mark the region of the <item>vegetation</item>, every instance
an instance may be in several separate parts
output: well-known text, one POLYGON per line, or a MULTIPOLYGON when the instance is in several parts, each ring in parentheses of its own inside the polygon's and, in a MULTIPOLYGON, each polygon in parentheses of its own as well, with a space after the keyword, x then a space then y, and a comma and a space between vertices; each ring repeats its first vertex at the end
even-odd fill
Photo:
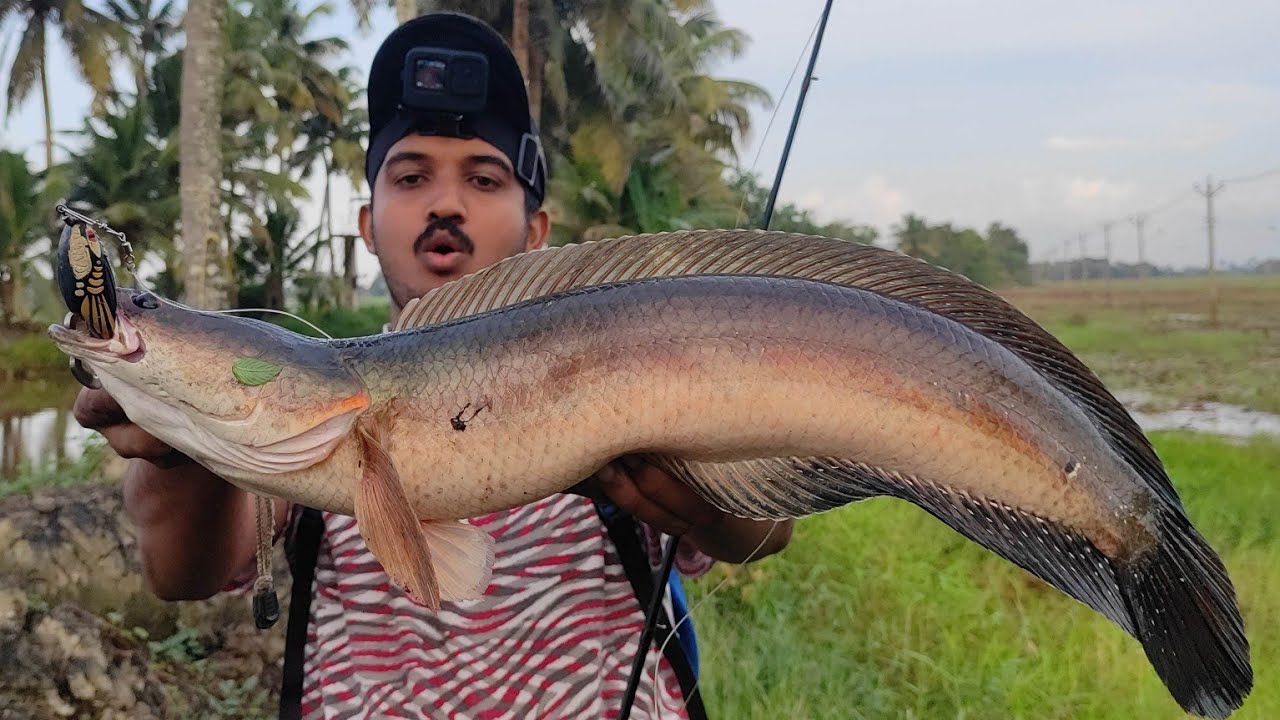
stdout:
POLYGON ((1280 414, 1280 315, 1269 310, 1280 305, 1280 276, 1239 275, 1220 279, 1219 323, 1211 327, 1208 311, 1209 286, 1204 278, 1157 278, 1111 282, 1055 283, 1004 292, 1008 298, 1071 347, 1109 387, 1143 390, 1154 397, 1157 404, 1189 404, 1214 400, 1280 414))

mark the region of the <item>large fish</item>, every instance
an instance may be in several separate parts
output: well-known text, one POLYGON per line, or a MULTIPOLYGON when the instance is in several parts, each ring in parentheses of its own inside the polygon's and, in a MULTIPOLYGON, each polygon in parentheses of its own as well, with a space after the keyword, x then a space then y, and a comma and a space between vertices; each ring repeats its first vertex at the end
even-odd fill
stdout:
POLYGON ((954 529, 1100 612, 1138 639, 1172 695, 1187 711, 1226 718, 1253 686, 1248 647, 1233 588, 1221 561, 1192 525, 1154 451, 1122 406, 1062 344, 999 297, 962 277, 892 251, 825 238, 750 231, 694 231, 610 240, 520 255, 435 290, 406 307, 393 333, 347 340, 311 340, 271 324, 190 309, 146 293, 121 289, 115 335, 107 341, 57 324, 49 332, 62 351, 81 359, 139 426, 246 489, 356 517, 369 547, 393 578, 422 603, 477 596, 487 584, 493 551, 489 536, 461 519, 517 506, 565 490, 618 455, 644 453, 726 512, 757 519, 802 517, 873 496, 895 496, 918 505, 954 529))

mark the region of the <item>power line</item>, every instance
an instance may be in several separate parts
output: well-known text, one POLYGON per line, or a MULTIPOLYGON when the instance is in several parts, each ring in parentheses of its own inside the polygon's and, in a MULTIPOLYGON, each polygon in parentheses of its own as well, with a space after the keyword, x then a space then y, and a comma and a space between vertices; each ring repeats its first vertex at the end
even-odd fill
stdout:
POLYGON ((1236 177, 1227 179, 1221 182, 1233 184, 1245 183, 1263 179, 1275 175, 1280 175, 1280 167, 1276 167, 1253 175, 1236 177))

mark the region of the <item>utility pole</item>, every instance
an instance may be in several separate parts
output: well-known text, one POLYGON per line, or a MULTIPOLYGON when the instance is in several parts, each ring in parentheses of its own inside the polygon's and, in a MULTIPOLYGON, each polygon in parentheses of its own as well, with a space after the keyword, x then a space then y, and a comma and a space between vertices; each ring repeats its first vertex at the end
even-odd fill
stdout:
POLYGON ((1106 306, 1111 307, 1113 302, 1112 297, 1112 287, 1111 278, 1112 274, 1110 262, 1111 258, 1111 248, 1110 233, 1112 222, 1108 221, 1102 224, 1104 243, 1105 269, 1105 284, 1106 306))
POLYGON ((1138 214, 1130 218, 1136 228, 1137 247, 1138 253, 1139 273, 1140 277, 1145 277, 1146 273, 1144 236, 1144 226, 1148 216, 1144 214, 1138 214))
POLYGON ((1078 236, 1079 259, 1080 267, 1080 280, 1083 281, 1087 279, 1087 268, 1085 260, 1085 244, 1086 234, 1081 232, 1078 236))
POLYGON ((1210 174, 1202 188, 1198 183, 1193 186, 1195 191, 1206 198, 1206 219, 1208 250, 1208 268, 1210 288, 1210 327, 1216 327, 1218 323, 1218 314, 1219 294, 1216 276, 1216 263, 1215 256, 1216 252, 1214 230, 1215 221, 1213 206, 1213 199, 1223 189, 1224 185, 1220 180, 1215 187, 1210 174))
MULTIPOLYGON (((1130 218, 1136 227, 1138 258, 1138 276, 1141 281, 1145 280, 1147 273, 1145 258, 1144 236, 1143 232, 1145 223, 1147 219, 1147 214, 1137 214, 1130 218)), ((1144 282, 1140 282, 1139 287, 1139 305, 1141 309, 1145 310, 1145 294, 1146 290, 1144 282)))

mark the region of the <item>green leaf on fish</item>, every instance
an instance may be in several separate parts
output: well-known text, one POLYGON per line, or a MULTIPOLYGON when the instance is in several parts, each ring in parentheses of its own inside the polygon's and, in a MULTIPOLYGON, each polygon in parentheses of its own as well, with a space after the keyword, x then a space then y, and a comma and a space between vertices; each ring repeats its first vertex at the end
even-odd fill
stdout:
POLYGON ((282 367, 259 359, 242 357, 235 360, 232 367, 233 373, 239 383, 249 386, 257 386, 262 385, 272 380, 282 371, 282 367))

